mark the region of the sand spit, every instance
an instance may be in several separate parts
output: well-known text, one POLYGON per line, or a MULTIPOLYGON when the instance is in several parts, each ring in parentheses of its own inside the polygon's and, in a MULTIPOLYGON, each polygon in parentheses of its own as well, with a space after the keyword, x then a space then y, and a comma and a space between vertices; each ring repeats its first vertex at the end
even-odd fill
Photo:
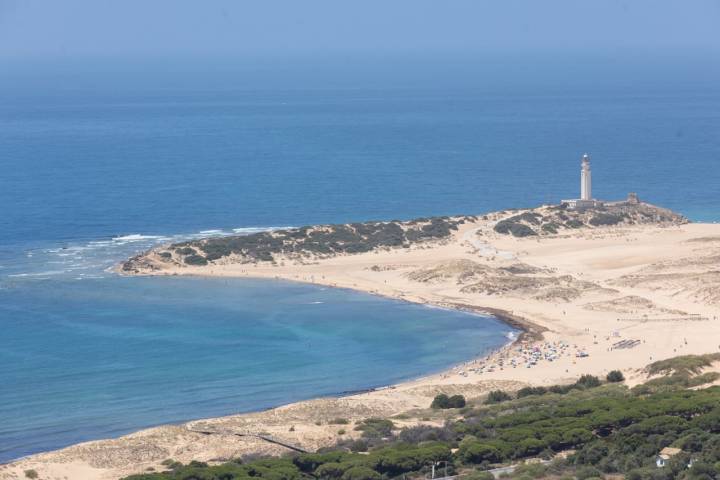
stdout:
POLYGON ((442 419, 412 413, 427 408, 436 393, 460 393, 472 399, 498 388, 510 390, 525 385, 548 385, 567 382, 586 372, 602 376, 612 369, 622 369, 631 385, 647 378, 641 369, 652 361, 684 354, 720 352, 720 265, 720 224, 689 224, 681 217, 645 204, 637 207, 621 204, 612 211, 576 214, 552 206, 526 211, 499 212, 480 216, 452 217, 445 221, 399 222, 391 227, 375 221, 368 229, 358 224, 291 231, 225 245, 208 245, 214 253, 228 251, 228 255, 208 261, 189 256, 207 257, 202 242, 177 246, 164 246, 137 257, 120 268, 125 274, 276 278, 352 289, 412 302, 493 314, 526 331, 519 340, 499 351, 443 372, 399 385, 343 397, 311 400, 256 413, 193 421, 183 425, 157 427, 115 439, 90 442, 31 457, 0 467, 0 479, 24 478, 23 470, 34 468, 44 478, 112 479, 159 466, 164 459, 220 461, 250 453, 281 454, 288 449, 252 435, 262 434, 308 450, 333 445, 338 439, 354 436, 353 423, 372 416, 403 415, 397 424, 442 423, 442 419), (348 252, 364 248, 356 242, 367 237, 377 245, 368 251, 348 252), (324 251, 318 237, 336 241, 333 252, 324 251), (298 245, 306 242, 313 248, 307 252, 298 245), (334 419, 346 419, 348 424, 333 424, 334 419), (510 220, 499 230, 497 223, 510 220), (251 257, 243 248, 253 248, 251 257))

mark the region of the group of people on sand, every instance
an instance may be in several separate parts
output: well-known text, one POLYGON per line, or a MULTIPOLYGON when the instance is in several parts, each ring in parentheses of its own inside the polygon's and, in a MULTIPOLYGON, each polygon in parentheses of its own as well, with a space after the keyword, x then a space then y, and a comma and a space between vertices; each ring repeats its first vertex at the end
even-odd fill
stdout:
POLYGON ((471 374, 481 374, 504 370, 508 368, 531 368, 542 362, 552 362, 564 357, 583 358, 589 356, 584 349, 575 344, 571 345, 567 342, 561 340, 557 341, 527 344, 523 343, 515 344, 502 349, 483 359, 477 359, 452 369, 454 373, 464 376, 471 374))

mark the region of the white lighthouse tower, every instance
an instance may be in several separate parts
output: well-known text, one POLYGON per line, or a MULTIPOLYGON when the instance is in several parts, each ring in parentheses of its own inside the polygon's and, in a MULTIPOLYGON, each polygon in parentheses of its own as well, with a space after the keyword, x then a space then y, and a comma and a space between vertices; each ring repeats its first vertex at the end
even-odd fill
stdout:
POLYGON ((592 192, 592 181, 590 163, 590 158, 588 154, 584 154, 581 161, 580 192, 580 198, 578 199, 562 200, 561 204, 563 204, 572 209, 584 209, 598 207, 603 205, 603 202, 593 199, 592 192))
POLYGON ((588 201, 592 200, 592 187, 591 185, 592 181, 591 177, 590 160, 589 156, 585 153, 582 158, 581 169, 581 195, 580 199, 584 201, 588 201))

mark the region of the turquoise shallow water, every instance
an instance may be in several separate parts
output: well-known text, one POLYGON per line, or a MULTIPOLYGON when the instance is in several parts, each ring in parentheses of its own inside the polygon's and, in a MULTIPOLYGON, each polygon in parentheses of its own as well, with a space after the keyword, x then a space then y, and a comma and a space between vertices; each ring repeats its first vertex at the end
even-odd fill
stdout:
POLYGON ((720 91, 674 88, 650 92, 638 87, 545 93, 521 88, 493 92, 467 88, 231 89, 118 90, 102 85, 91 90, 0 91, 0 461, 85 440, 116 435, 149 425, 256 409, 320 395, 381 385, 445 368, 505 342, 509 328, 495 321, 337 290, 273 282, 162 278, 121 278, 105 271, 113 264, 156 243, 213 234, 244 233, 259 228, 489 211, 535 205, 578 195, 579 156, 587 150, 593 157, 594 193, 609 200, 636 190, 641 198, 680 211, 695 220, 720 221, 720 91))
POLYGON ((89 439, 113 436, 151 425, 259 409, 308 398, 375 387, 426 374, 477 355, 506 342, 512 329, 495 319, 430 308, 346 291, 286 282, 181 278, 109 278, 34 280, 0 291, 0 313, 4 332, 0 355, 2 389, 0 395, 0 458, 4 460, 89 439))

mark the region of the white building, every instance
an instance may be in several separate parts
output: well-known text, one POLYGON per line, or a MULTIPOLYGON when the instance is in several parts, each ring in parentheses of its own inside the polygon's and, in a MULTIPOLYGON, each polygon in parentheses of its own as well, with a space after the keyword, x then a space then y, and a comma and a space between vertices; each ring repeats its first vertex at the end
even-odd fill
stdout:
POLYGON ((561 203, 566 205, 570 208, 577 209, 589 208, 602 206, 602 202, 599 201, 592 198, 592 177, 590 165, 590 157, 586 154, 584 154, 581 161, 580 190, 580 198, 576 199, 562 200, 561 203))
POLYGON ((662 468, 666 466, 669 460, 674 456, 683 451, 680 448, 666 447, 661 450, 661 451, 656 457, 656 465, 658 468, 662 468))

